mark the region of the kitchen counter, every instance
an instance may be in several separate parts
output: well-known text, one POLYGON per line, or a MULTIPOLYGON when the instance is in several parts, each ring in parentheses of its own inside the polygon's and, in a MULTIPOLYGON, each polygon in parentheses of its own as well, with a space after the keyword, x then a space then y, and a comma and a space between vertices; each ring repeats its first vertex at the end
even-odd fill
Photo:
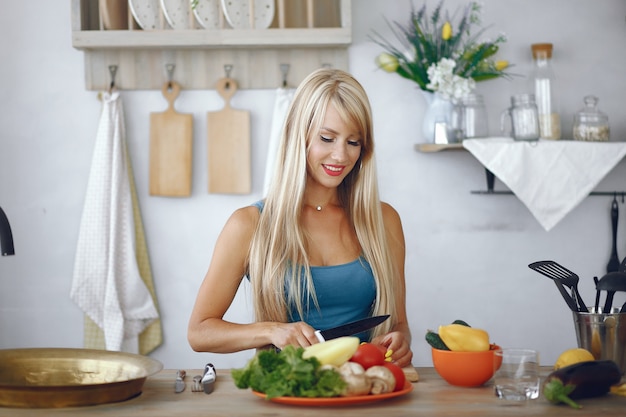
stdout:
POLYGON ((506 405, 494 396, 492 382, 477 388, 463 388, 450 386, 438 376, 433 368, 417 368, 420 380, 414 384, 414 390, 402 397, 360 405, 350 405, 338 407, 306 407, 278 404, 267 401, 252 394, 250 390, 236 389, 228 370, 218 370, 215 391, 208 395, 201 392, 191 392, 192 376, 202 374, 202 370, 187 370, 185 392, 175 394, 173 390, 176 370, 164 370, 146 380, 142 394, 135 398, 119 403, 82 407, 47 409, 0 408, 0 416, 96 416, 170 417, 177 416, 193 417, 220 416, 312 416, 319 417, 320 413, 340 414, 344 416, 384 416, 388 417, 416 415, 433 416, 559 416, 563 417, 608 416, 624 416, 626 408, 626 397, 614 395, 591 399, 579 400, 584 409, 577 410, 564 405, 549 404, 543 397, 523 405, 506 405))

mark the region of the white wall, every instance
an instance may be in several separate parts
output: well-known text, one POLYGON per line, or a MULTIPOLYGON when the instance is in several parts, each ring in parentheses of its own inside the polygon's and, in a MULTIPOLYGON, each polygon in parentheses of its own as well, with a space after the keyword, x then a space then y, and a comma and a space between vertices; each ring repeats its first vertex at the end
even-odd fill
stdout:
MULTIPOLYGON (((351 71, 365 85, 373 105, 382 196, 397 208, 403 219, 407 245, 407 295, 416 365, 431 365, 430 351, 423 338, 425 331, 459 318, 490 331, 492 341, 504 346, 522 346, 540 349, 545 364, 553 362, 561 351, 577 344, 571 315, 552 282, 526 267, 535 260, 554 259, 581 275, 581 292, 589 304, 594 299, 592 276, 604 274, 610 251, 610 197, 589 197, 550 232, 545 232, 519 200, 512 196, 476 196, 470 190, 485 189, 484 168, 466 151, 425 154, 414 152, 413 145, 421 140, 420 120, 426 106, 414 85, 400 77, 377 71, 372 61, 380 49, 366 38, 371 28, 387 34, 383 17, 404 20, 409 10, 409 1, 394 1, 353 0, 353 44, 349 50, 351 71)), ((69 2, 38 1, 6 3, 0 17, 1 51, 0 80, 0 203, 11 221, 15 240, 16 256, 0 258, 0 347, 82 347, 82 313, 69 299, 75 247, 100 109, 96 94, 83 88, 83 54, 71 47, 69 2)), ((193 353, 186 342, 187 320, 219 231, 232 210, 260 199, 274 90, 238 91, 231 105, 251 111, 253 136, 253 194, 244 196, 207 195, 205 113, 223 106, 215 91, 182 91, 176 110, 195 114, 193 196, 181 200, 148 196, 148 113, 165 110, 166 104, 159 91, 123 92, 129 142, 164 329, 164 344, 151 355, 169 368, 200 368, 210 360, 219 367, 242 366, 251 351, 229 356, 193 353)), ((516 64, 514 69, 523 75, 530 61, 530 43, 548 41, 555 43, 554 59, 560 79, 565 133, 570 131, 573 113, 582 107, 582 96, 592 93, 600 97, 600 108, 609 114, 613 140, 626 140, 626 119, 624 110, 626 54, 626 3, 622 0, 485 0, 483 22, 494 26, 487 33, 506 32, 510 41, 502 47, 500 56, 516 64)), ((492 133, 496 134, 499 112, 507 106, 516 83, 498 79, 478 86, 487 101, 492 133)), ((598 190, 626 190, 626 162, 622 161, 599 185, 598 190)), ((227 317, 241 321, 250 319, 249 297, 242 290, 227 317)), ((618 253, 626 257, 626 220, 620 220, 618 253)), ((463 1, 447 0, 446 4, 451 11, 463 1)), ((626 205, 620 204, 623 219, 626 214, 626 205)))

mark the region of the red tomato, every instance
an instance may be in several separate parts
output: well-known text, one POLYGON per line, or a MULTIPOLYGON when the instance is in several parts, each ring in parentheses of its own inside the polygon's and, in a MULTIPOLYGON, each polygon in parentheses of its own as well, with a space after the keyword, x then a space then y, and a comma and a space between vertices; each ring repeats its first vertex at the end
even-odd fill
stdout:
POLYGON ((364 343, 359 346, 357 350, 351 358, 350 361, 358 363, 365 369, 369 368, 376 365, 382 365, 385 360, 384 354, 379 348, 372 344, 368 343, 364 343))
POLYGON ((383 366, 387 368, 393 373, 396 383, 394 391, 398 391, 404 388, 406 377, 402 368, 393 363, 389 362, 384 362, 383 366))

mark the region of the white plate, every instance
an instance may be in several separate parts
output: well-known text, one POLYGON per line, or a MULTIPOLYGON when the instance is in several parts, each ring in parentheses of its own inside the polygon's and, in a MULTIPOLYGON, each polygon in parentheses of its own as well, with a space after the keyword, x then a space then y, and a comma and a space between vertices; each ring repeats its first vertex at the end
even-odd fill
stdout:
MULTIPOLYGON (((220 0, 197 0, 197 4, 193 11, 197 21, 204 29, 220 29, 220 19, 221 11, 220 0)), ((190 0, 188 1, 192 2, 195 0, 190 0)))
POLYGON ((154 30, 160 28, 160 21, 159 10, 160 12, 159 0, 129 0, 129 4, 133 17, 141 28, 145 30, 154 30))
POLYGON ((169 25, 174 29, 190 29, 190 4, 188 0, 160 0, 161 6, 165 17, 169 25))
MULTIPOLYGON (((222 7, 227 21, 234 29, 241 29, 250 28, 250 6, 248 0, 221 0, 222 7)), ((274 0, 254 0, 254 28, 259 29, 266 29, 273 21, 275 10, 274 0)))

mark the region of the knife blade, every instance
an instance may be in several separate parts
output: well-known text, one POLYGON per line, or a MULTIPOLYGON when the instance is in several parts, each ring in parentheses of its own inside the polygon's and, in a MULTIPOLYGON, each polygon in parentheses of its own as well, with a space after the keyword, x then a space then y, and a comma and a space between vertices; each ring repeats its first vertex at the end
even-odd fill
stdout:
POLYGON ((344 336, 350 336, 370 329, 385 321, 390 315, 381 315, 379 316, 375 316, 359 320, 336 327, 324 330, 316 330, 315 334, 319 341, 322 342, 344 336))
POLYGON ((177 372, 175 384, 175 393, 180 393, 184 391, 185 389, 185 384, 184 379, 186 375, 186 371, 184 370, 178 370, 177 372))

